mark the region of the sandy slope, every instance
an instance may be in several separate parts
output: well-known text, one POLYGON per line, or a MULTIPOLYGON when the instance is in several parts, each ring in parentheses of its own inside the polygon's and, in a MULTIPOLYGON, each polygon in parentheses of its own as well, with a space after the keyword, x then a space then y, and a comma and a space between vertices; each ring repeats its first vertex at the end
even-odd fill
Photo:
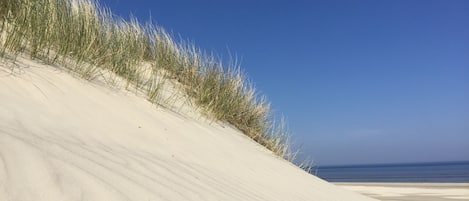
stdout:
POLYGON ((63 201, 67 200, 108 201, 128 200, 143 201, 172 200, 272 200, 291 201, 297 200, 338 201, 372 200, 361 195, 347 191, 307 174, 296 167, 276 157, 234 129, 199 119, 189 118, 150 104, 144 98, 125 92, 78 79, 56 68, 39 64, 28 60, 21 60, 16 63, 15 73, 11 73, 9 68, 0 67, 0 201, 63 201))

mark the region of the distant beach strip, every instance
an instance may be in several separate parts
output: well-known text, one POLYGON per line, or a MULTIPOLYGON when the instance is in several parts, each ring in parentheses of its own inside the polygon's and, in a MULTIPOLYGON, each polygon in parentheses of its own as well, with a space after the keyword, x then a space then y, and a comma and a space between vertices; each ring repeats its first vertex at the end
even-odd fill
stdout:
POLYGON ((338 186, 353 191, 384 201, 459 201, 465 201, 469 200, 469 183, 368 183, 361 183, 345 182, 343 183, 334 183, 338 186))

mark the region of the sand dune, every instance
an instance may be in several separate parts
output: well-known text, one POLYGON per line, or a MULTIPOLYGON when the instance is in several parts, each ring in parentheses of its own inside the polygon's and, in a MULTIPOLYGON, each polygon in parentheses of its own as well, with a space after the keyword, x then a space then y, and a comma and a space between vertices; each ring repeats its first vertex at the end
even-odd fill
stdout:
POLYGON ((291 164, 275 156, 236 130, 228 126, 173 112, 151 104, 143 98, 131 93, 76 78, 58 68, 41 64, 20 58, 12 71, 10 64, 2 63, 0 69, 0 201, 64 201, 68 200, 105 201, 131 200, 142 201, 173 200, 277 200, 358 201, 375 200, 330 184, 308 174, 291 164))

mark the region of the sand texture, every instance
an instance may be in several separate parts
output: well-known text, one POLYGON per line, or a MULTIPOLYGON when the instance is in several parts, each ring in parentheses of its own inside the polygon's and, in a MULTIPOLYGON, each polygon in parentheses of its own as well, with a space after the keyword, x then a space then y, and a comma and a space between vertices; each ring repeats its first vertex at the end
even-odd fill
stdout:
POLYGON ((295 166, 277 157, 236 130, 228 126, 180 114, 151 104, 142 97, 130 92, 110 88, 101 84, 76 78, 59 68, 20 58, 14 65, 4 62, 0 68, 0 201, 7 201, 114 201, 127 200, 144 201, 177 200, 183 201, 196 200, 244 200, 293 201, 297 200, 338 201, 368 201, 375 200, 328 183, 306 173, 295 166))
POLYGON ((384 201, 465 201, 469 200, 469 183, 338 183, 336 184, 346 189, 354 191, 384 201))

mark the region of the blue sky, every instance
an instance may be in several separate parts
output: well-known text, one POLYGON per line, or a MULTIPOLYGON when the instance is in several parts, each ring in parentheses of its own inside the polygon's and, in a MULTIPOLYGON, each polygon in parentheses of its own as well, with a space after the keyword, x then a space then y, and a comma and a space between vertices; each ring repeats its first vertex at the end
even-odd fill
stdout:
POLYGON ((197 0, 178 0, 164 1, 142 0, 100 0, 119 16, 128 17, 131 13, 142 22, 148 21, 151 17, 152 21, 184 39, 192 41, 199 47, 208 51, 214 51, 226 59, 230 53, 241 61, 241 66, 262 93, 267 95, 277 113, 286 117, 296 145, 301 145, 302 151, 301 157, 310 156, 319 165, 386 163, 469 160, 469 1, 461 0, 387 0, 379 1, 369 0, 315 1, 197 0))

